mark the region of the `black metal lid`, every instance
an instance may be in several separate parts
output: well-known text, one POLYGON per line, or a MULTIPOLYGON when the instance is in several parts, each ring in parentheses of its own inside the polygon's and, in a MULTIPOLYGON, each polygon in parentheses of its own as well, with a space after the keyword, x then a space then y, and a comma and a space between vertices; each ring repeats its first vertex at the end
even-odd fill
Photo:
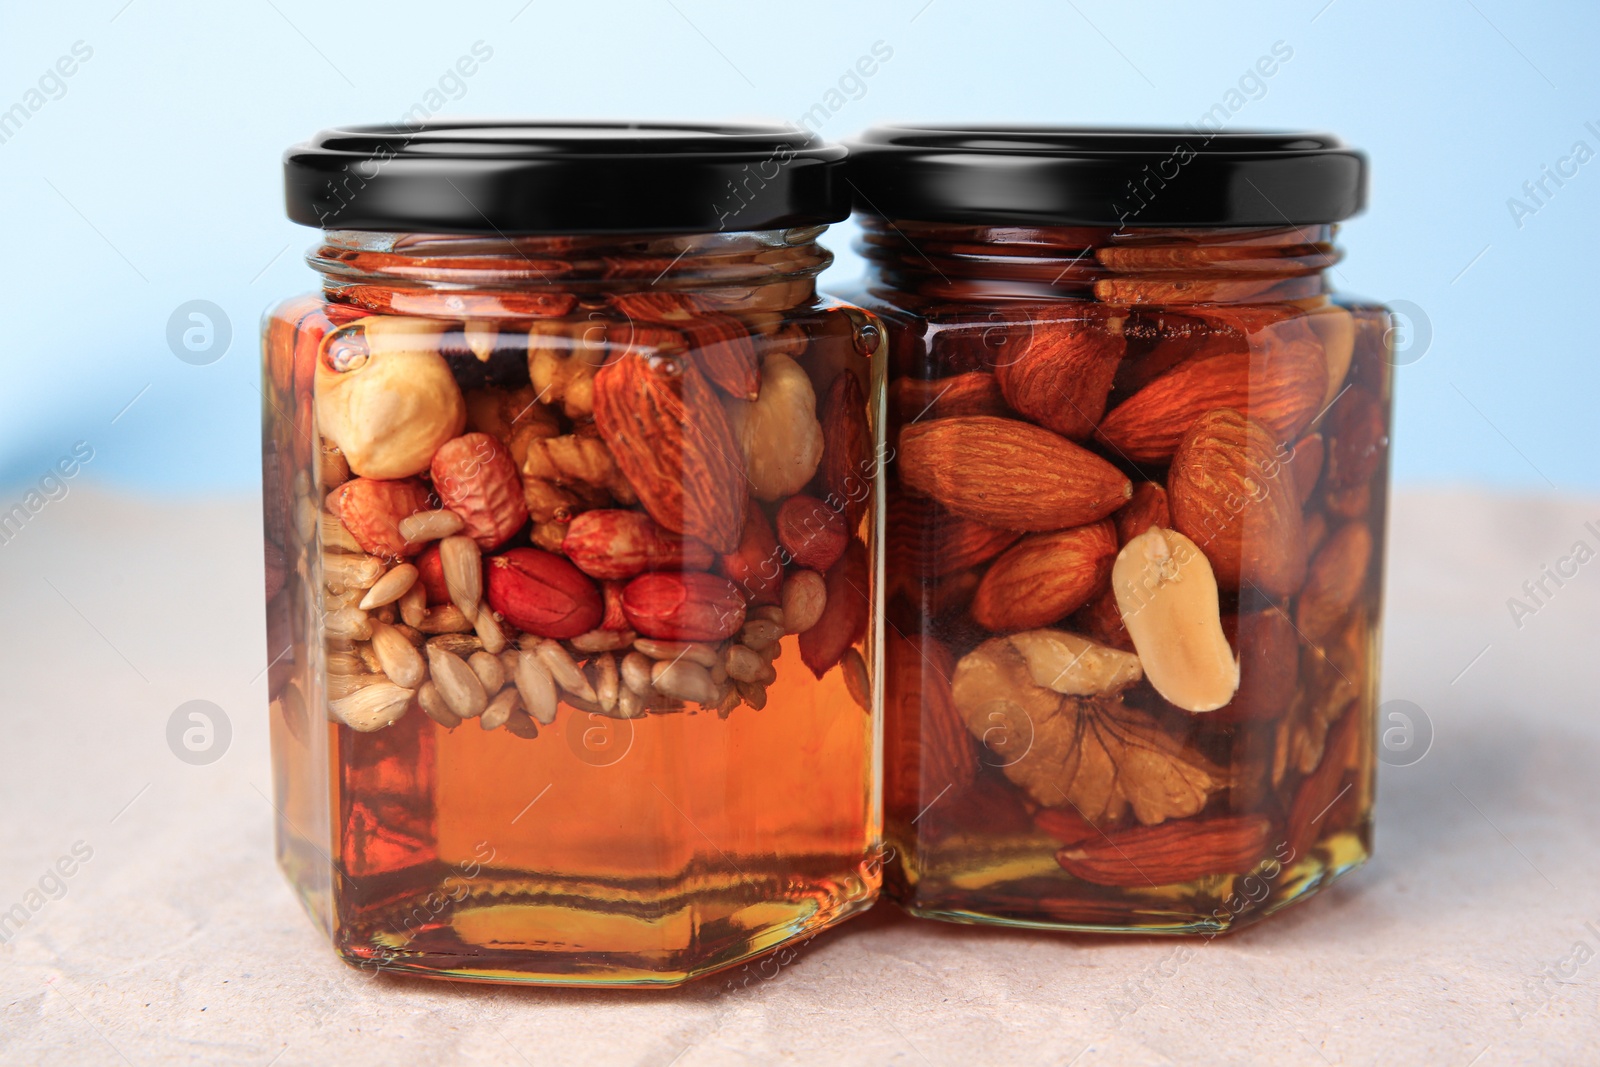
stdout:
POLYGON ((498 234, 706 232, 784 228, 839 221, 849 214, 849 193, 841 171, 845 150, 798 128, 785 126, 481 121, 339 127, 285 152, 286 207, 293 221, 329 229, 498 234))
POLYGON ((1330 223, 1350 217, 1365 207, 1366 157, 1329 134, 1297 132, 1210 132, 1193 130, 999 126, 879 126, 850 142, 849 172, 858 210, 890 218, 972 224, 1226 226, 1330 223))

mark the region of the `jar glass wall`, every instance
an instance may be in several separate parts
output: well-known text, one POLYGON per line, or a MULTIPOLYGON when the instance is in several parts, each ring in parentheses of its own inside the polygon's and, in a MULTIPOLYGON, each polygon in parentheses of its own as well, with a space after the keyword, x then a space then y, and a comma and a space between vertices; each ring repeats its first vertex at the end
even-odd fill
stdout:
POLYGON ((1212 932, 1248 924, 1314 891, 1370 855, 1378 640, 1391 384, 1386 311, 1331 295, 1325 271, 1337 261, 1331 225, 1194 226, 975 224, 868 215, 863 250, 871 262, 864 302, 885 320, 890 346, 885 797, 887 837, 896 854, 885 890, 913 914, 951 920, 1101 931, 1212 932))
POLYGON ((870 907, 880 881, 874 714, 878 529, 875 397, 881 396, 877 329, 865 313, 816 295, 814 278, 830 259, 812 225, 721 233, 499 236, 329 230, 310 260, 325 278, 322 293, 280 304, 266 319, 263 411, 271 713, 280 864, 346 961, 374 969, 467 979, 632 985, 671 984, 734 964, 870 907))

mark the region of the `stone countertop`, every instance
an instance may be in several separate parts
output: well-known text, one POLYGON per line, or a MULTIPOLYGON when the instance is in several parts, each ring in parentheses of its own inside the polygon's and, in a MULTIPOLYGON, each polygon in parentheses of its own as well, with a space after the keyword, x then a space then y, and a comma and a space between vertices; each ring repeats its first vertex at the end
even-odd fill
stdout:
POLYGON ((909 921, 888 907, 804 944, 786 967, 762 969, 744 986, 649 992, 509 988, 366 977, 334 959, 273 864, 256 502, 178 503, 123 498, 76 486, 0 547, 6 678, 0 705, 8 742, 0 746, 0 912, 23 903, 30 919, 0 947, 0 1064, 240 1064, 547 1063, 692 1065, 755 1062, 870 1064, 1426 1064, 1595 1063, 1600 1057, 1600 857, 1593 820, 1600 811, 1600 658, 1593 637, 1600 612, 1600 563, 1529 599, 1523 588, 1581 541, 1600 549, 1600 502, 1455 492, 1400 492, 1392 523, 1384 697, 1419 705, 1436 731, 1430 753, 1413 766, 1382 768, 1376 860, 1313 901, 1239 934, 1214 941, 1067 936, 909 921), (205 767, 176 760, 165 739, 169 715, 192 698, 224 708, 233 732, 226 755, 205 767), (48 876, 62 856, 71 877, 48 876))

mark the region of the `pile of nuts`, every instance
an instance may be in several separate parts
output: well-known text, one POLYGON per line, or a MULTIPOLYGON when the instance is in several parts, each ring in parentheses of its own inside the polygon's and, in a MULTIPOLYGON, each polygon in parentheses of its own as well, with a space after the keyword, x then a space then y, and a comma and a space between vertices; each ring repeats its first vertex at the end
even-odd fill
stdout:
POLYGON ((530 739, 555 720, 559 704, 620 719, 698 707, 726 715, 742 704, 764 708, 786 635, 797 635, 800 658, 819 679, 836 667, 863 708, 872 689, 859 644, 867 631, 870 576, 862 526, 875 475, 863 380, 867 362, 808 357, 806 333, 772 313, 746 320, 700 307, 685 293, 612 295, 606 317, 463 323, 386 314, 336 321, 317 345, 314 374, 315 472, 296 474, 293 522, 306 542, 320 546, 310 580, 320 585, 329 716, 357 732, 393 724, 414 705, 446 729, 468 720, 530 739))
POLYGON ((989 835, 1008 818, 977 778, 997 770, 1023 823, 1055 840, 1060 868, 1086 883, 1140 889, 1251 869, 1282 839, 1300 851, 1364 814, 1372 763, 1368 719, 1375 598, 1375 527, 1381 522, 1387 436, 1387 317, 1380 309, 1338 306, 1322 298, 1249 305, 1172 293, 1103 292, 1090 299, 1031 307, 933 306, 908 295, 900 323, 889 309, 893 361, 888 408, 897 455, 889 493, 886 811, 929 850, 946 834, 989 835))

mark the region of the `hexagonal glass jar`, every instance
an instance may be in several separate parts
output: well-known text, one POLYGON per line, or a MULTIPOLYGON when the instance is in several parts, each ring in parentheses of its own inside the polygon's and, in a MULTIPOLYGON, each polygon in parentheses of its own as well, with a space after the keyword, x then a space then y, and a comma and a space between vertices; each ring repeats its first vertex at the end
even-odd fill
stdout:
POLYGON ((1256 921, 1326 885, 1370 855, 1380 610, 1392 367, 1386 310, 1332 295, 1327 272, 1338 260, 1332 224, 1360 208, 1364 160, 1329 137, 1146 131, 881 129, 852 147, 870 268, 863 302, 885 320, 890 346, 885 795, 890 894, 913 914, 947 920, 1113 932, 1217 933, 1256 921))
POLYGON ((832 259, 815 239, 843 209, 827 175, 840 153, 785 131, 446 127, 442 129, 334 131, 288 157, 291 213, 326 230, 310 257, 323 289, 274 308, 265 321, 263 439, 272 741, 280 865, 344 960, 370 969, 450 978, 566 984, 670 985, 740 963, 870 907, 880 885, 876 751, 878 492, 875 399, 881 392, 878 328, 866 313, 816 295, 814 277, 832 259), (638 152, 650 154, 656 190, 619 208, 600 194, 638 152), (725 174, 780 158, 763 199, 726 200, 725 174), (559 200, 550 169, 596 194, 589 203, 559 200), (526 171, 474 186, 485 162, 526 171), (469 208, 438 209, 452 186, 473 198, 469 208))

